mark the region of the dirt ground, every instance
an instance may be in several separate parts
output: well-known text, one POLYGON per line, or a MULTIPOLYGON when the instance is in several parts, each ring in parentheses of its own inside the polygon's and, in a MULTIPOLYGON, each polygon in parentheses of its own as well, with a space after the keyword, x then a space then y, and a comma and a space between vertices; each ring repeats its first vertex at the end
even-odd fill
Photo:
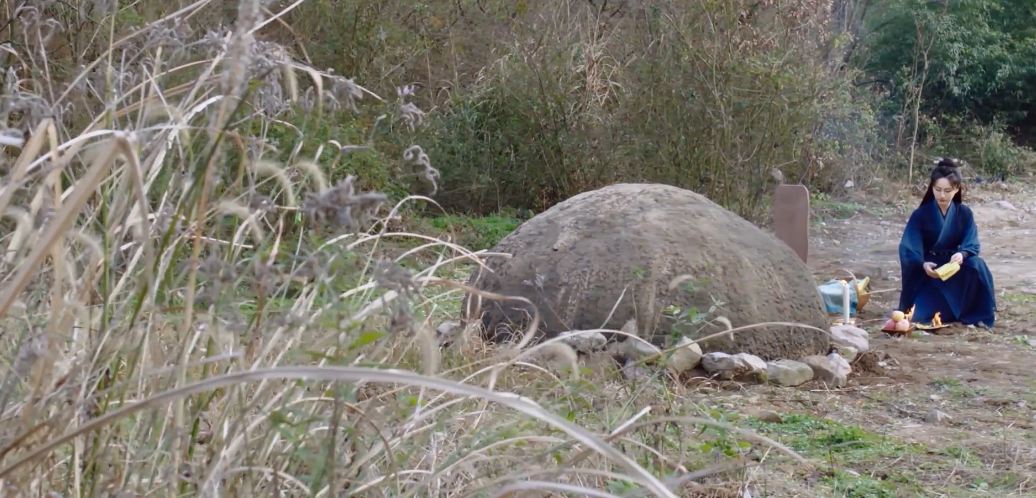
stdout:
MULTIPOLYGON (((826 485, 816 486, 808 476, 798 483, 754 483, 754 496, 1036 496, 1036 272, 1036 182, 973 185, 964 200, 974 209, 982 243, 982 254, 994 275, 998 305, 998 322, 992 331, 966 328, 958 324, 937 335, 920 334, 896 339, 879 331, 882 322, 899 301, 898 244, 902 228, 919 199, 905 195, 895 202, 819 202, 815 207, 808 264, 819 281, 846 276, 847 269, 861 277, 870 275, 876 293, 861 313, 862 326, 871 332, 871 353, 857 360, 848 387, 831 391, 816 386, 794 389, 742 385, 722 404, 786 416, 790 414, 829 420, 881 436, 888 447, 850 453, 829 450, 831 467, 849 469, 846 473, 828 471, 826 485)), ((776 423, 766 433, 781 439, 782 431, 793 430, 776 423)))

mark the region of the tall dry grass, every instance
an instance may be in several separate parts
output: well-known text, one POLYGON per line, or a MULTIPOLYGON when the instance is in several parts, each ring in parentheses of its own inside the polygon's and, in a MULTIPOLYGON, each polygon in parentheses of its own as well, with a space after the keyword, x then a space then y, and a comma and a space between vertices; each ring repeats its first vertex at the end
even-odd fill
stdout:
MULTIPOLYGON (((325 164, 363 144, 317 143, 313 155, 303 154, 311 128, 287 122, 319 123, 334 111, 390 102, 355 81, 299 63, 287 50, 258 36, 301 3, 283 2, 273 11, 256 0, 240 0, 230 30, 206 29, 225 13, 220 2, 201 0, 152 11, 156 17, 135 24, 133 7, 103 2, 22 4, 7 11, 3 105, 4 151, 0 189, 0 388, 0 496, 284 495, 503 496, 535 492, 602 496, 635 495, 675 496, 712 474, 740 475, 753 465, 742 458, 780 445, 704 416, 706 410, 662 381, 635 387, 617 380, 588 382, 579 370, 554 370, 521 351, 527 345, 485 346, 470 327, 446 348, 435 334, 437 320, 456 315, 464 285, 448 278, 494 254, 474 253, 442 239, 390 229, 404 205, 433 200, 415 195, 397 200, 361 189, 356 177, 330 177, 325 164), (696 449, 702 440, 746 441, 724 454, 696 449), (269 140, 274 129, 295 133, 293 143, 269 140), (653 419, 641 405, 644 398, 668 415, 653 419), (410 250, 399 252, 396 240, 411 240, 410 250)), ((401 159, 435 187, 438 173, 419 146, 401 159)), ((420 108, 398 98, 400 125, 420 126, 420 108)))

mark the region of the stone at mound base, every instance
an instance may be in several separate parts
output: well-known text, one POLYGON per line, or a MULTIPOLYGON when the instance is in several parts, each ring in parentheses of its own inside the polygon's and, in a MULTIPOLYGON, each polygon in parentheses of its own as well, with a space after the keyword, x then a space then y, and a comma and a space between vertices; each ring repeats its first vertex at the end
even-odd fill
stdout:
MULTIPOLYGON (((694 192, 670 186, 655 184, 619 184, 577 195, 528 220, 492 250, 512 254, 511 258, 492 258, 488 265, 494 272, 483 271, 472 276, 471 284, 482 290, 530 299, 542 313, 539 332, 551 337, 565 330, 618 329, 629 320, 635 318, 640 335, 660 346, 669 346, 670 338, 685 335, 695 338, 724 329, 722 325, 694 323, 694 317, 727 317, 735 327, 769 321, 797 322, 826 329, 819 293, 808 269, 789 247, 770 234, 694 192)), ((830 340, 825 332, 801 328, 771 327, 751 330, 703 342, 703 351, 747 352, 767 359, 794 358, 827 352, 830 340)), ((481 312, 486 331, 492 339, 504 339, 525 324, 532 311, 520 301, 499 302, 468 297, 467 312, 481 312)))

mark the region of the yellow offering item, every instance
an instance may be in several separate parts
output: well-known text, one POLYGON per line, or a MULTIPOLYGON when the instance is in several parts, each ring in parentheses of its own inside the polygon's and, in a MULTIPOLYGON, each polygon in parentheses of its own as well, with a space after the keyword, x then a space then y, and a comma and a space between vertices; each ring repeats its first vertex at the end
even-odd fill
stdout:
POLYGON ((857 307, 859 313, 869 301, 869 292, 870 277, 868 276, 861 281, 856 279, 856 287, 858 300, 857 307))
POLYGON ((960 264, 953 262, 949 262, 940 267, 935 270, 941 280, 945 281, 950 278, 957 273, 960 269, 960 264))

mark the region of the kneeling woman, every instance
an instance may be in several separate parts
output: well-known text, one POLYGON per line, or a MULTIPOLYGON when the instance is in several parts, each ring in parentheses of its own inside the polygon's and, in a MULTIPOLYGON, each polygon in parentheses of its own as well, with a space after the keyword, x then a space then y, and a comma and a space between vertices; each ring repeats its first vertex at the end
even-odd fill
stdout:
POLYGON ((993 278, 986 264, 979 256, 980 245, 977 229, 971 209, 962 203, 961 177, 954 161, 942 159, 933 170, 927 193, 919 206, 912 214, 906 226, 899 248, 902 277, 902 289, 899 309, 906 311, 914 306, 913 319, 915 323, 930 323, 937 311, 943 323, 960 322, 981 327, 992 327, 995 319, 995 299, 993 278), (949 261, 960 264, 960 270, 943 282, 934 270, 949 261))

